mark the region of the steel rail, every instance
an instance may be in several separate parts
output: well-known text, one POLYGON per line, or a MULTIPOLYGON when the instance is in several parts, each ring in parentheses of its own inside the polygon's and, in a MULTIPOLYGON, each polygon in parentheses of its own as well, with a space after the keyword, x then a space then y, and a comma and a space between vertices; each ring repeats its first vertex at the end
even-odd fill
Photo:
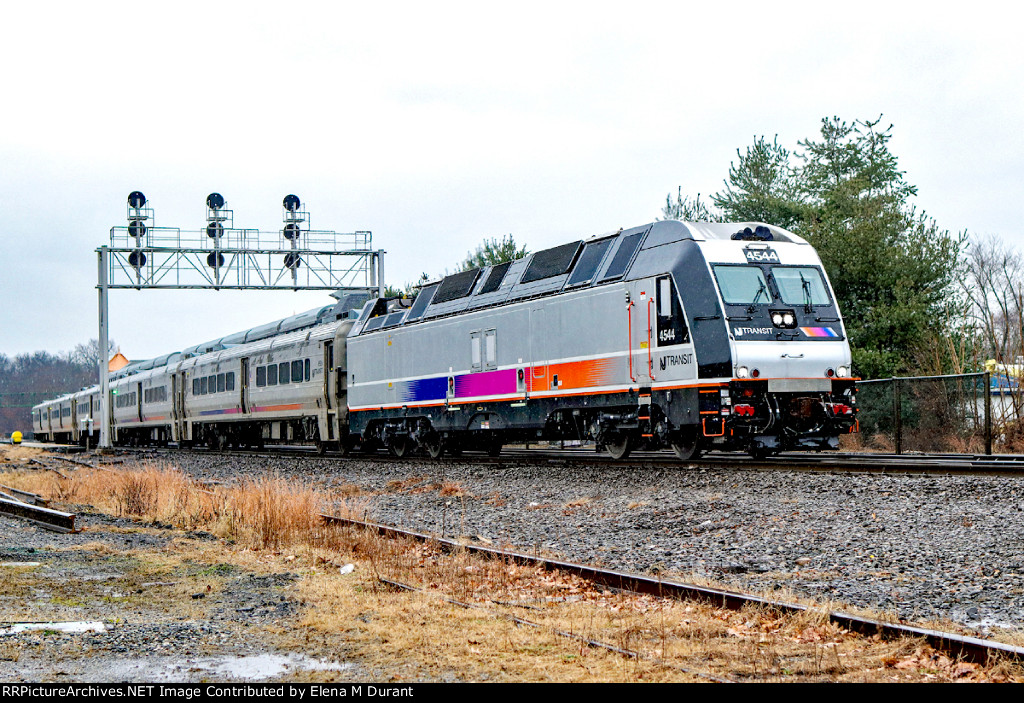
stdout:
MULTIPOLYGON (((702 601, 735 610, 748 606, 758 606, 784 613, 796 614, 811 611, 812 607, 803 604, 769 599, 754 595, 610 570, 588 565, 551 559, 478 545, 467 545, 432 535, 371 522, 322 514, 324 522, 363 529, 391 539, 403 538, 435 544, 445 551, 465 550, 471 553, 527 566, 538 566, 546 570, 571 573, 593 583, 622 591, 659 597, 702 601)), ((867 635, 879 634, 888 638, 905 637, 922 638, 936 649, 974 662, 987 663, 997 656, 1024 662, 1024 648, 953 633, 869 618, 840 611, 828 611, 825 615, 832 622, 848 630, 867 635)))
POLYGON ((78 531, 75 525, 76 515, 55 510, 15 500, 0 498, 0 515, 25 520, 45 529, 63 533, 74 533, 78 531))
MULTIPOLYGON (((650 451, 634 452, 628 458, 617 460, 587 448, 555 449, 546 448, 526 449, 505 447, 497 457, 469 452, 459 457, 445 456, 435 462, 446 463, 500 465, 517 462, 544 462, 563 465, 578 464, 614 468, 659 468, 685 470, 708 467, 722 467, 763 470, 787 470, 865 473, 969 474, 978 475, 1024 476, 1024 455, 890 454, 858 453, 785 453, 773 457, 757 459, 736 453, 712 452, 688 462, 681 462, 669 451, 650 451)), ((178 450, 174 448, 123 449, 128 452, 150 453, 172 453, 176 451, 196 451, 200 453, 267 458, 286 456, 339 459, 357 458, 401 461, 428 460, 425 455, 396 459, 383 452, 359 453, 318 452, 312 447, 297 447, 293 445, 273 450, 210 450, 200 447, 178 450)))

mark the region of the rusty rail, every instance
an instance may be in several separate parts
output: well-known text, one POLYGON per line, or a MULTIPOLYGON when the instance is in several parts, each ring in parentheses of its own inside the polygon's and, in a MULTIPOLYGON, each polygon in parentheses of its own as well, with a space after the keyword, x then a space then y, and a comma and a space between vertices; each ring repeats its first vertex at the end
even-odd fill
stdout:
MULTIPOLYGON (((450 540, 381 524, 322 514, 326 522, 350 526, 371 531, 388 538, 404 538, 433 543, 446 551, 463 549, 469 552, 528 566, 533 565, 574 574, 593 583, 624 591, 661 597, 703 601, 731 609, 739 609, 746 606, 761 606, 778 612, 795 614, 810 611, 811 607, 803 604, 774 600, 753 595, 684 583, 662 580, 641 575, 609 570, 587 565, 550 559, 476 545, 466 545, 450 540)), ((905 637, 922 638, 935 648, 970 661, 986 663, 994 656, 1024 662, 1024 648, 962 635, 869 618, 839 611, 829 611, 825 617, 848 630, 871 636, 877 634, 888 638, 905 637)))

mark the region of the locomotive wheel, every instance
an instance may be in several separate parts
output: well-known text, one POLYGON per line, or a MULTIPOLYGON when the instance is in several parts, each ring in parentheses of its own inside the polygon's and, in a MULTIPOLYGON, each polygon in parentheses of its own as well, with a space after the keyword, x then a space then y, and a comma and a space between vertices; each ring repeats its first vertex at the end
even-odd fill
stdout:
POLYGON ((426 438, 423 445, 428 455, 431 459, 438 459, 444 454, 444 448, 442 439, 439 435, 435 433, 426 438))
POLYGON ((699 439, 696 427, 691 426, 684 428, 673 435, 670 441, 673 450, 678 459, 682 461, 690 461, 695 460, 700 457, 701 451, 699 444, 699 439))
POLYGON ((632 448, 630 435, 623 433, 614 433, 605 439, 604 443, 607 450, 612 459, 619 460, 627 458, 632 448))
POLYGON ((406 436, 396 436, 388 443, 388 450, 391 455, 397 458, 401 458, 406 457, 409 453, 410 442, 406 436))

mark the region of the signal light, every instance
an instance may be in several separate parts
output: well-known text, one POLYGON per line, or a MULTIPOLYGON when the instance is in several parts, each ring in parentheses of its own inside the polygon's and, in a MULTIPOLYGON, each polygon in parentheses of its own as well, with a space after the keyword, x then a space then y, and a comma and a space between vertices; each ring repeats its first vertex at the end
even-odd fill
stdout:
POLYGON ((224 232, 224 226, 219 222, 210 222, 205 229, 208 237, 216 239, 222 237, 224 232))
POLYGON ((130 265, 136 269, 139 269, 146 264, 147 258, 145 254, 141 251, 136 250, 130 253, 128 259, 130 265))
POLYGON ((220 268, 224 266, 225 260, 223 254, 218 252, 211 252, 207 257, 207 265, 211 268, 220 268))
POLYGON ((291 240, 297 239, 301 233, 298 224, 290 223, 286 224, 283 230, 283 235, 286 239, 291 240))
POLYGON ((283 206, 287 212, 294 212, 298 210, 300 206, 300 199, 295 194, 288 194, 283 200, 283 206))
POLYGON ((285 267, 293 270, 299 268, 301 265, 301 260, 300 256, 296 253, 289 253, 285 255, 284 262, 285 267))
POLYGON ((128 197, 128 202, 129 206, 135 209, 139 209, 145 206, 147 202, 147 200, 143 193, 139 191, 132 191, 128 197))
POLYGON ((146 234, 147 229, 144 223, 138 219, 134 219, 129 222, 128 229, 129 235, 136 238, 140 238, 146 234))
POLYGON ((214 192, 207 195, 206 203, 209 208, 213 210, 219 210, 223 208, 225 204, 225 199, 221 194, 214 192))

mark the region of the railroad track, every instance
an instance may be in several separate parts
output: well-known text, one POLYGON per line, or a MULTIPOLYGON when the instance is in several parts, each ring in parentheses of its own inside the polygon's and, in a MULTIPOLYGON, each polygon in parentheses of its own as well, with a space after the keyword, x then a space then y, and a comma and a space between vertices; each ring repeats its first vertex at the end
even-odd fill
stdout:
MULTIPOLYGON (((681 600, 697 600, 736 610, 749 606, 765 607, 784 614, 797 614, 811 610, 810 606, 791 602, 779 601, 745 593, 658 579, 650 577, 483 546, 466 544, 392 526, 323 514, 325 522, 371 531, 390 539, 407 539, 434 544, 446 551, 462 550, 479 555, 527 566, 539 566, 546 570, 568 572, 600 586, 627 592, 681 600)), ((877 634, 887 638, 909 637, 923 639, 936 649, 952 656, 983 664, 1000 657, 1024 662, 1024 648, 953 633, 918 627, 907 624, 869 618, 839 611, 828 611, 825 616, 832 622, 848 630, 870 636, 877 634)))
MULTIPOLYGON (((692 462, 681 462, 669 451, 635 452, 626 459, 616 460, 591 448, 529 448, 506 447, 498 457, 492 457, 482 453, 467 453, 459 457, 445 456, 442 462, 482 465, 508 464, 512 462, 599 466, 614 468, 658 468, 682 470, 703 467, 725 467, 767 470, 792 470, 871 473, 963 474, 1024 476, 1024 455, 898 454, 858 453, 785 453, 772 457, 758 459, 735 453, 711 452, 692 462)), ((203 454, 274 458, 285 456, 317 457, 322 456, 344 461, 353 458, 387 459, 396 461, 427 460, 425 455, 393 460, 386 452, 341 455, 330 451, 320 456, 313 448, 291 446, 273 450, 253 450, 235 449, 214 451, 203 448, 180 450, 173 448, 127 448, 120 451, 153 455, 172 455, 178 451, 193 451, 203 454)))

